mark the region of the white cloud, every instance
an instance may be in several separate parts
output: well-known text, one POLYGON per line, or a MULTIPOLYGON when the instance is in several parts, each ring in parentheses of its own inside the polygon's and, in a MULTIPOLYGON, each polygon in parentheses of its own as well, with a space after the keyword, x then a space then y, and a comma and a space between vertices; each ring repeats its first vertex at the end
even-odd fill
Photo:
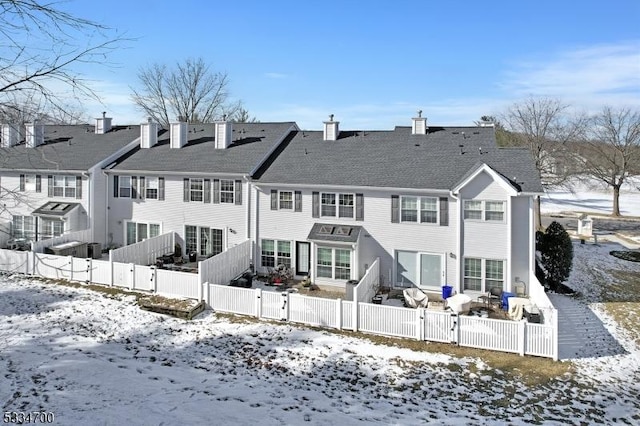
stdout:
POLYGON ((603 105, 622 106, 637 105, 640 101, 640 40, 616 44, 604 44, 567 50, 553 54, 547 57, 534 57, 518 63, 506 73, 506 81, 499 86, 508 94, 517 98, 529 96, 553 96, 570 103, 576 108, 589 110, 600 109, 603 105))
POLYGON ((265 72, 265 77, 272 79, 284 79, 288 77, 288 75, 283 73, 271 72, 267 72, 266 74, 265 72))

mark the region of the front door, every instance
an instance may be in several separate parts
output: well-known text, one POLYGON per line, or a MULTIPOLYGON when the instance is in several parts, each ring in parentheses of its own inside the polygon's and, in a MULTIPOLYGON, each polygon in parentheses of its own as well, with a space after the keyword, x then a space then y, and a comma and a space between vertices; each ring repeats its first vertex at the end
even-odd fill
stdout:
POLYGON ((296 242, 296 275, 308 275, 310 270, 310 243, 306 242, 296 242))

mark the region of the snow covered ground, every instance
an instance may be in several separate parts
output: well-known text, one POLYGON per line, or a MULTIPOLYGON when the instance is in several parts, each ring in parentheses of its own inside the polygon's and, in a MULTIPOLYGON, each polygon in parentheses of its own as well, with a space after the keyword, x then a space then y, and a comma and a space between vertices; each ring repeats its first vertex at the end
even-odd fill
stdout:
MULTIPOLYGON (((302 424, 326 425, 341 424, 523 424, 543 421, 552 424, 580 424, 640 419, 640 350, 604 312, 597 312, 604 325, 625 347, 624 353, 613 356, 576 360, 577 372, 546 383, 529 385, 513 379, 509 372, 496 370, 482 361, 481 350, 476 358, 462 358, 395 347, 378 345, 358 338, 279 323, 256 322, 206 312, 190 322, 140 310, 131 296, 109 296, 82 288, 72 288, 20 276, 0 275, 0 398, 4 411, 46 410, 55 413, 57 424, 257 424, 263 425, 302 424)), ((586 263, 575 271, 571 282, 579 283, 586 277, 586 263)), ((579 253, 578 259, 592 259, 579 253)))
MULTIPOLYGON (((0 275, 0 400, 4 411, 26 412, 43 410, 55 413, 56 424, 122 424, 143 425, 182 424, 295 425, 410 424, 489 425, 542 423, 547 424, 638 424, 640 420, 640 352, 638 336, 616 322, 600 302, 604 296, 598 282, 616 280, 610 269, 640 274, 640 264, 621 261, 607 254, 620 245, 575 244, 575 265, 568 284, 582 293, 581 303, 589 303, 588 320, 601 322, 603 340, 586 346, 573 361, 575 372, 545 382, 528 384, 513 378, 512 371, 501 371, 484 362, 481 350, 476 357, 459 357, 398 348, 390 338, 388 347, 355 337, 274 322, 256 322, 206 311, 190 322, 140 310, 131 296, 112 296, 25 277, 0 275)), ((543 211, 606 211, 609 201, 607 194, 582 192, 579 198, 553 193, 543 201, 543 211)), ((640 195, 631 193, 620 201, 623 214, 640 216, 640 195)), ((518 369, 526 359, 515 357, 512 369, 518 369)))
MULTIPOLYGON (((601 185, 596 182, 575 182, 570 190, 566 189, 557 189, 548 191, 541 199, 541 210, 543 214, 548 214, 564 212, 585 212, 608 215, 612 213, 613 198, 613 194, 612 190, 601 185)), ((622 187, 619 200, 620 212, 623 216, 633 216, 640 217, 640 182, 633 182, 633 183, 622 187)))

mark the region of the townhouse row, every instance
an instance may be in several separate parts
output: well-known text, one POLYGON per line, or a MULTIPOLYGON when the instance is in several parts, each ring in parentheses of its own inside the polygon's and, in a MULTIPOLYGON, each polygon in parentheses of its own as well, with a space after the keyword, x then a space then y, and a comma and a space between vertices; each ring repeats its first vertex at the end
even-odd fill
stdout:
POLYGON ((30 123, 23 129, 3 124, 0 168, 1 232, 0 242, 45 239, 69 231, 91 228, 96 241, 109 248, 126 245, 167 232, 177 232, 185 252, 207 258, 248 239, 256 241, 253 259, 259 271, 281 264, 291 267, 297 277, 309 276, 317 284, 344 288, 346 280, 359 279, 376 258, 380 258, 382 285, 437 290, 446 283, 459 292, 478 294, 497 286, 509 292, 517 282, 526 286, 534 271, 534 197, 543 190, 527 150, 497 148, 493 127, 430 127, 420 113, 409 124, 387 131, 342 131, 332 115, 320 131, 301 130, 294 122, 272 123, 233 123, 224 121, 208 124, 173 123, 165 130, 150 122, 135 126, 112 126, 109 117, 97 118, 95 126, 44 126, 30 123))

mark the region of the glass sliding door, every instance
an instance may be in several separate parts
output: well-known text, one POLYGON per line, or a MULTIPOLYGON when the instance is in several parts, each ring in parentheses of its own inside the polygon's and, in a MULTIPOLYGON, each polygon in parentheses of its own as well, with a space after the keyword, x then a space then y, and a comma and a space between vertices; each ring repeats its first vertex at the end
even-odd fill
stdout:
POLYGON ((440 287, 442 284, 442 255, 424 254, 420 254, 420 287, 440 287))

